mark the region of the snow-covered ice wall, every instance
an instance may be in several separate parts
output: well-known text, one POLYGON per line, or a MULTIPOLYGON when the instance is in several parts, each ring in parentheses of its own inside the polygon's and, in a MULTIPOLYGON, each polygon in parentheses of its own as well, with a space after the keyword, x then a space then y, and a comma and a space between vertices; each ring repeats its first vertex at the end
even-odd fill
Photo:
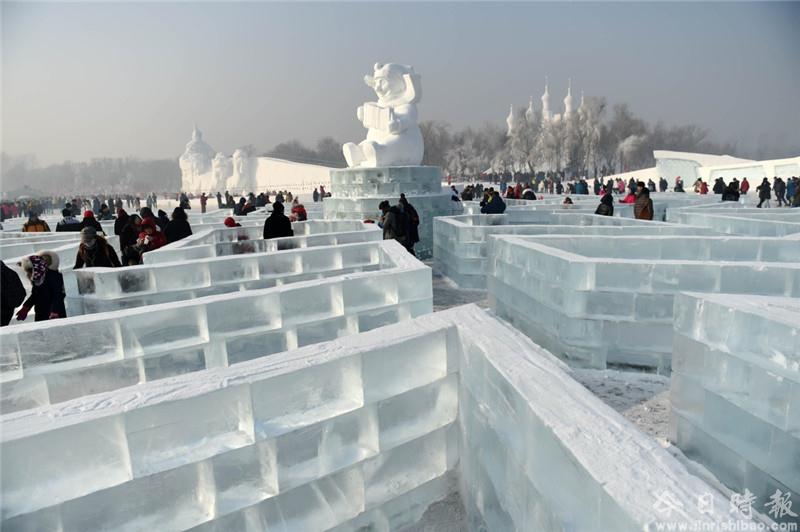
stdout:
POLYGON ((462 288, 485 289, 488 266, 488 235, 541 235, 545 234, 610 236, 712 234, 710 229, 616 217, 601 216, 587 213, 565 212, 549 212, 536 210, 509 214, 467 215, 435 218, 434 223, 434 268, 462 288))
POLYGON ((189 299, 195 297, 268 287, 327 277, 339 276, 349 273, 396 267, 405 258, 397 256, 396 246, 388 246, 382 241, 374 240, 360 243, 313 247, 195 259, 188 262, 171 262, 146 264, 124 268, 88 268, 70 272, 65 278, 70 315, 93 313, 189 299))
POLYGON ((365 224, 360 221, 314 221, 293 223, 294 236, 262 240, 263 226, 204 229, 190 236, 143 255, 144 264, 150 264, 237 254, 270 252, 280 250, 333 245, 380 240, 383 236, 375 224, 365 224))
POLYGON ((239 363, 255 356, 275 353, 360 332, 432 312, 431 270, 412 257, 397 242, 377 242, 370 254, 384 264, 381 269, 262 289, 255 289, 170 303, 2 328, 0 332, 0 404, 5 412, 27 408, 205 369, 239 363))
POLYGON ((612 237, 542 235, 534 237, 516 236, 492 236, 488 280, 490 302, 500 316, 512 323, 542 346, 577 366, 605 368, 607 364, 639 367, 669 373, 672 346, 672 315, 674 294, 681 291, 724 292, 800 297, 800 247, 779 239, 734 237, 680 237, 676 236, 612 237))
POLYGON ((689 457, 706 465, 720 480, 739 494, 748 490, 756 496, 753 506, 761 511, 776 491, 795 494, 800 492, 800 299, 716 294, 683 293, 676 296, 674 326, 673 373, 671 383, 671 418, 670 437, 689 457))
POLYGON ((429 506, 457 490, 466 504, 470 530, 536 530, 543 529, 641 531, 659 524, 658 503, 666 493, 683 508, 668 519, 675 525, 719 526, 726 516, 705 514, 694 505, 698 494, 710 493, 716 508, 726 508, 727 500, 687 470, 653 440, 645 436, 569 376, 567 367, 523 336, 470 305, 374 331, 194 375, 187 375, 2 416, 2 527, 15 530, 178 529, 215 530, 397 530, 415 523, 429 506))
POLYGON ((746 236, 779 237, 800 233, 800 212, 796 209, 771 209, 767 211, 753 208, 715 209, 699 209, 677 209, 670 214, 670 218, 680 223, 706 227, 720 233, 746 236))

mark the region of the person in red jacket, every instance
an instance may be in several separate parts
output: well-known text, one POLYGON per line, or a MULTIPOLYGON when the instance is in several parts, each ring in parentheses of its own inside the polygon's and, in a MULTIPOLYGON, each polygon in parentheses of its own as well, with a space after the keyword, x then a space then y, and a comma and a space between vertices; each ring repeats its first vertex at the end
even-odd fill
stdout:
POLYGON ((141 225, 142 230, 139 234, 137 244, 143 253, 157 249, 167 244, 164 234, 157 230, 155 222, 152 218, 146 218, 142 220, 141 225))
POLYGON ((741 195, 742 194, 747 194, 748 191, 750 187, 750 185, 745 176, 742 181, 740 188, 741 195))
POLYGON ((295 197, 292 205, 291 212, 290 221, 307 221, 307 212, 304 207, 304 205, 299 203, 295 197))
POLYGON ((708 186, 706 182, 702 181, 701 180, 699 191, 700 194, 703 195, 708 194, 708 186))

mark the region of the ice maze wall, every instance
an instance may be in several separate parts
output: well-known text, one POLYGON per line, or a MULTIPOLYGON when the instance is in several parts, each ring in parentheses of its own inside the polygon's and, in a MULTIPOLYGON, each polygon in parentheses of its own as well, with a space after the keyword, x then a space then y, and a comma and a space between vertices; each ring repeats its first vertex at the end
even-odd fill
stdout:
POLYGON ((602 369, 609 365, 633 366, 669 374, 672 348, 673 297, 680 291, 757 294, 800 298, 800 247, 780 239, 733 237, 685 237, 669 236, 627 237, 561 236, 490 236, 492 248, 487 282, 490 301, 499 316, 511 322, 535 341, 572 365, 602 369))
POLYGON ((591 214, 535 211, 527 211, 510 214, 468 215, 434 218, 434 268, 462 288, 473 289, 485 289, 488 266, 489 235, 544 235, 548 234, 571 235, 596 235, 601 239, 609 236, 715 234, 710 229, 616 217, 608 217, 591 214))
MULTIPOLYGON (((712 525, 723 517, 701 513, 694 504, 696 493, 714 492, 650 438, 643 435, 569 376, 567 367, 521 335, 470 305, 369 332, 205 372, 200 376, 186 375, 7 415, 2 418, 2 525, 5 530, 190 529, 207 531, 240 530, 399 530, 418 521, 431 504, 458 492, 471 530, 646 530, 658 524, 657 499, 667 490, 684 508, 673 522, 712 525)), ((722 495, 713 495, 717 508, 726 508, 722 495)))
POLYGON ((143 263, 151 264, 237 254, 274 251, 279 250, 379 240, 381 236, 380 231, 374 226, 351 220, 294 222, 292 226, 295 236, 263 240, 263 219, 259 225, 230 228, 203 229, 188 237, 153 251, 143 254, 143 263))
MULTIPOLYGON (((89 268, 67 273, 65 280, 70 315, 87 314, 183 300, 202 296, 257 289, 365 271, 375 271, 396 266, 396 259, 405 263, 404 257, 397 257, 396 246, 389 247, 380 239, 360 243, 313 247, 197 259, 191 261, 155 263, 122 268, 89 268)), ((276 241, 262 241, 264 247, 281 246, 276 241)), ((376 234, 370 231, 362 234, 376 234)))
POLYGON ((757 237, 783 237, 800 233, 800 213, 795 209, 780 210, 776 209, 765 212, 761 209, 734 209, 694 210, 678 210, 673 216, 676 222, 709 228, 719 233, 757 237))
POLYGON ((757 497, 753 507, 765 512, 764 506, 775 492, 797 494, 800 490, 800 299, 691 293, 678 294, 675 303, 673 369, 670 394, 671 408, 670 438, 691 458, 703 463, 723 482, 739 494, 748 490, 757 497))
POLYGON ((257 290, 249 290, 170 303, 73 317, 55 321, 26 324, 0 329, 0 407, 6 412, 65 401, 73 398, 216 367, 233 365, 257 356, 267 355, 368 330, 417 317, 432 312, 431 271, 395 242, 377 242, 375 249, 383 255, 384 269, 351 274, 257 290))

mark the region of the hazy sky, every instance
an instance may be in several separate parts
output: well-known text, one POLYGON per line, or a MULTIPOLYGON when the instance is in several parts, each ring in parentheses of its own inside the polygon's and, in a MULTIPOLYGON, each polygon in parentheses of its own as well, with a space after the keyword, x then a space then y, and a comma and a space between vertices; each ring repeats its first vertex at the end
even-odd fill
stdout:
POLYGON ((372 96, 362 79, 376 61, 412 63, 423 78, 422 119, 444 120, 456 127, 503 121, 510 103, 523 106, 533 94, 538 105, 546 73, 550 77, 551 103, 559 112, 569 76, 575 94, 606 96, 611 103, 628 102, 636 113, 651 121, 662 120, 669 124, 695 123, 714 130, 717 140, 735 140, 750 151, 762 144, 790 152, 800 145, 800 3, 321 3, 89 3, 63 4, 2 2, 2 150, 13 154, 34 153, 41 164, 103 156, 178 157, 196 121, 213 148, 230 154, 235 147, 251 143, 263 151, 293 137, 310 144, 327 134, 341 140, 362 140, 364 132, 355 118, 355 108, 372 96))

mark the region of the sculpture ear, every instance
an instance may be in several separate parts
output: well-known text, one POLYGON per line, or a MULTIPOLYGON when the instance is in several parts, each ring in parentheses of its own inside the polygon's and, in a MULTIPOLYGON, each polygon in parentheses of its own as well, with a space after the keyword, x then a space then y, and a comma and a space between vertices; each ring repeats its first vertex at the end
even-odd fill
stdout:
POLYGON ((374 88, 375 82, 374 77, 369 75, 365 75, 363 79, 364 79, 365 84, 371 88, 374 88))
POLYGON ((408 104, 412 103, 416 103, 420 101, 422 96, 421 77, 417 74, 412 73, 410 74, 404 74, 403 77, 405 84, 405 91, 403 101, 408 104))

